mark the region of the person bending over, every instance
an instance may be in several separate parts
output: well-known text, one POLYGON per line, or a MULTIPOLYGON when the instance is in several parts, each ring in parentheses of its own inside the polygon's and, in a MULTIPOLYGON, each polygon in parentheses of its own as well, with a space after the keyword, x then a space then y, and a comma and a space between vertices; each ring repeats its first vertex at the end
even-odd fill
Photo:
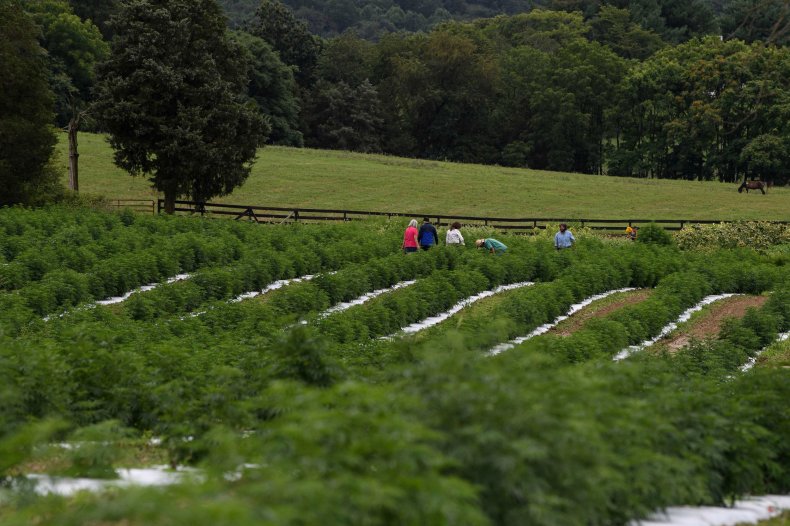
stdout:
POLYGON ((493 238, 486 238, 484 239, 479 239, 475 241, 477 248, 484 248, 490 253, 500 255, 507 250, 507 246, 501 242, 493 238))

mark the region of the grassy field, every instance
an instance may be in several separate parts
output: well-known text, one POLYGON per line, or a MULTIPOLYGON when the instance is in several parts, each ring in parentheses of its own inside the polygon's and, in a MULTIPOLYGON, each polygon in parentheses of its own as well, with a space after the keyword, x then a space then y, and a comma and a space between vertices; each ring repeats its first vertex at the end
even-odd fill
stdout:
MULTIPOLYGON (((765 195, 755 192, 738 194, 736 184, 622 178, 410 159, 383 155, 369 155, 346 152, 278 147, 262 148, 249 180, 232 194, 214 201, 234 204, 404 212, 416 214, 468 215, 511 217, 645 219, 790 220, 790 188, 773 188, 765 195)), ((80 137, 80 188, 82 193, 122 199, 157 197, 145 179, 130 177, 112 163, 112 150, 102 135, 82 133, 80 137)), ((62 134, 59 145, 65 170, 67 160, 66 135, 62 134)))

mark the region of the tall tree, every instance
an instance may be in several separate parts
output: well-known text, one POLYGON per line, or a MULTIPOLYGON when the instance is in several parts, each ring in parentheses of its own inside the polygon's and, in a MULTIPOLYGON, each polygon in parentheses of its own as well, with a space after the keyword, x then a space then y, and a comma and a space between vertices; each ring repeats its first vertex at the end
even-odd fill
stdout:
POLYGON ((469 162, 486 161, 491 153, 486 139, 489 133, 490 116, 499 72, 498 66, 491 55, 471 37, 454 33, 448 25, 426 36, 416 36, 405 40, 398 37, 383 39, 379 62, 376 67, 381 97, 394 125, 388 132, 389 147, 394 153, 469 162))
POLYGON ((718 25, 712 3, 708 0, 608 0, 606 3, 615 7, 629 9, 633 20, 646 29, 656 32, 667 42, 677 43, 686 41, 694 37, 718 33, 718 25))
POLYGON ((724 38, 736 38, 751 42, 760 40, 780 45, 790 44, 790 2, 786 0, 724 0, 720 22, 724 38))
POLYGON ((299 127, 299 116, 300 108, 293 68, 284 64, 278 55, 266 41, 242 31, 233 32, 234 38, 240 43, 245 52, 249 70, 248 74, 249 82, 248 93, 258 105, 264 115, 269 117, 272 129, 268 140, 273 144, 296 146, 303 146, 303 137, 299 127))
POLYGON ((336 83, 320 80, 316 84, 309 100, 306 114, 310 145, 322 148, 340 149, 365 152, 381 152, 381 136, 383 124, 382 109, 376 89, 366 79, 352 87, 342 80, 336 83))
POLYGON ((610 110, 614 102, 611 95, 626 69, 626 63, 609 48, 588 40, 589 25, 585 24, 581 14, 537 10, 527 14, 487 23, 487 33, 494 39, 504 39, 514 47, 500 54, 502 78, 494 116, 503 163, 537 168, 590 173, 601 173, 604 164, 603 151, 605 143, 611 133, 610 110))
POLYGON ((69 153, 69 188, 74 191, 78 191, 78 157, 77 136, 82 120, 88 115, 87 108, 94 79, 95 64, 106 56, 108 48, 97 27, 89 21, 83 21, 73 13, 70 5, 64 0, 25 0, 26 9, 41 28, 40 39, 42 46, 47 49, 51 83, 56 96, 56 104, 58 125, 66 128, 68 133, 69 153))
POLYGON ((271 127, 246 95, 247 68, 243 61, 244 52, 227 36, 225 18, 214 0, 125 0, 113 20, 115 33, 109 59, 99 67, 97 85, 97 118, 110 135, 110 142, 115 150, 115 162, 133 175, 144 174, 149 176, 154 187, 165 194, 165 212, 173 213, 177 197, 188 195, 197 201, 204 201, 214 196, 227 194, 247 179, 258 147, 266 140, 271 127))
POLYGON ((76 14, 83 20, 90 21, 99 28, 104 38, 108 40, 112 38, 112 31, 108 24, 111 17, 118 10, 119 0, 69 0, 76 14))
POLYGON ((319 78, 332 83, 343 81, 350 86, 357 86, 365 80, 370 80, 373 76, 373 69, 376 53, 375 45, 371 42, 361 39, 353 31, 349 31, 326 42, 317 61, 316 73, 319 78))
POLYGON ((17 0, 0 1, 0 189, 0 205, 19 203, 33 203, 45 194, 55 192, 59 187, 58 174, 49 163, 57 140, 53 126, 53 96, 48 83, 45 53, 37 41, 38 29, 17 0))
POLYGON ((606 45, 621 57, 643 60, 665 45, 659 35, 654 32, 643 28, 631 20, 629 9, 621 9, 610 6, 602 6, 597 15, 590 20, 592 39, 606 45))
POLYGON ((310 33, 305 23, 297 19, 289 8, 278 0, 262 0, 255 16, 248 29, 250 33, 267 41, 279 54, 284 63, 296 67, 296 80, 302 88, 308 87, 314 80, 313 74, 321 48, 321 40, 310 33))

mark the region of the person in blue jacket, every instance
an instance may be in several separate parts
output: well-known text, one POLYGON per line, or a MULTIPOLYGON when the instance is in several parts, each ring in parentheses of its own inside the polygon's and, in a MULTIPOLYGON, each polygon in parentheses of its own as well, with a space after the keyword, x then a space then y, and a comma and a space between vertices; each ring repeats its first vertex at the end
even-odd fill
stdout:
POLYGON ((438 245, 438 233, 435 227, 430 222, 430 218, 425 217, 418 233, 418 240, 421 250, 429 250, 434 245, 438 245))

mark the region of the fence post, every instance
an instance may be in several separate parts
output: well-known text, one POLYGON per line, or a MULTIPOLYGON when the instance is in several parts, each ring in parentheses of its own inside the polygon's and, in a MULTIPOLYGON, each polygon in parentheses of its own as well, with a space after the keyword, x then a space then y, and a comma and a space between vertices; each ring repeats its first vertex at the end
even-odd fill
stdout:
POLYGON ((295 222, 298 222, 299 220, 299 211, 300 210, 296 209, 294 211, 294 218, 295 222))

